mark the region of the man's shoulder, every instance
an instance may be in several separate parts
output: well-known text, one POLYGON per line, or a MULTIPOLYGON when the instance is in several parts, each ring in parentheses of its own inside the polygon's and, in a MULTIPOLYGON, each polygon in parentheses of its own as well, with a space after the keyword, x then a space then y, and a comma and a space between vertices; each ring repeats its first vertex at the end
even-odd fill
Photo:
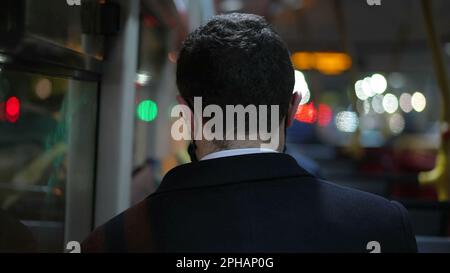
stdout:
POLYGON ((348 232, 365 232, 379 238, 387 238, 390 243, 395 241, 396 245, 391 247, 397 251, 408 251, 412 252, 417 251, 415 238, 406 208, 400 202, 389 200, 381 196, 335 184, 324 180, 318 180, 319 187, 322 194, 323 201, 328 208, 329 213, 334 214, 334 219, 346 226, 348 232))
POLYGON ((150 232, 150 220, 148 210, 148 201, 146 199, 116 216, 104 224, 94 230, 82 243, 82 252, 138 252, 151 251, 150 232))
POLYGON ((382 196, 371 193, 357 189, 345 186, 329 181, 323 179, 313 178, 320 186, 320 192, 324 194, 333 195, 339 196, 341 201, 346 202, 361 202, 375 204, 383 206, 392 206, 391 201, 382 196))
POLYGON ((353 212, 347 216, 362 216, 366 217, 381 216, 385 218, 393 217, 397 217, 407 212, 399 202, 388 200, 387 198, 374 194, 356 189, 343 186, 325 180, 317 179, 318 191, 320 197, 325 206, 328 206, 340 209, 347 213, 350 211, 353 212))

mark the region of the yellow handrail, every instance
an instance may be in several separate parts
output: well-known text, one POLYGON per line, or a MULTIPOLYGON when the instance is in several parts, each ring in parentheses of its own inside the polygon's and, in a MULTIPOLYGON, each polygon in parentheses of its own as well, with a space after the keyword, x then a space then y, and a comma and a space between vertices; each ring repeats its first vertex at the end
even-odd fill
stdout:
POLYGON ((436 32, 432 16, 432 0, 421 0, 422 8, 427 35, 428 42, 431 49, 433 64, 436 75, 441 92, 441 138, 441 146, 438 153, 435 169, 427 172, 421 172, 419 175, 419 182, 426 184, 435 184, 439 201, 450 201, 450 140, 449 135, 450 113, 448 105, 450 102, 450 92, 444 60, 440 41, 436 32))

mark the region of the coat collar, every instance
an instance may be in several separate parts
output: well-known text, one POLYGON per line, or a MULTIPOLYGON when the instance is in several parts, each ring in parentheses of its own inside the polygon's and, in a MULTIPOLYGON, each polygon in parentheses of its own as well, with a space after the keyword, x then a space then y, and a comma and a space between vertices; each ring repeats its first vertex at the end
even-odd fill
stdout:
POLYGON ((292 177, 313 176, 298 165, 295 159, 286 154, 276 153, 262 153, 260 154, 251 154, 226 157, 185 164, 177 167, 167 173, 156 193, 193 188, 198 188, 252 181, 266 180, 292 177))

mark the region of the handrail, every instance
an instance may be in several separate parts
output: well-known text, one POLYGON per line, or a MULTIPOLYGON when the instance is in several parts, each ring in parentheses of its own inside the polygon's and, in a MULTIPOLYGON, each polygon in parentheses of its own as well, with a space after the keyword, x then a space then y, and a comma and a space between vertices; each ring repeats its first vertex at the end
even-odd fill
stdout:
POLYGON ((441 106, 441 146, 438 152, 437 160, 435 168, 428 172, 423 172, 419 174, 419 181, 425 184, 432 183, 436 185, 439 201, 446 201, 450 200, 450 132, 449 128, 450 122, 450 111, 449 107, 450 99, 450 90, 441 45, 438 35, 437 35, 432 15, 432 0, 421 0, 422 10, 428 42, 431 49, 433 64, 437 79, 441 92, 441 98, 440 102, 441 106))

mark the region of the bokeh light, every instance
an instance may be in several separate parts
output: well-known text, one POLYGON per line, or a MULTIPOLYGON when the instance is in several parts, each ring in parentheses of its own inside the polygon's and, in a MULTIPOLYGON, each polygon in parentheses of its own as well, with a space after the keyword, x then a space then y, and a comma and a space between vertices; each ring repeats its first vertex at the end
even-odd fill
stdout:
POLYGON ((5 110, 6 118, 9 122, 14 123, 19 119, 20 115, 20 111, 21 105, 20 100, 16 97, 10 97, 6 102, 5 106, 5 110))
POLYGON ((408 93, 403 93, 400 97, 400 107, 405 113, 409 113, 413 110, 412 101, 412 96, 408 93))
POLYGON ((372 107, 375 113, 379 114, 383 114, 385 111, 385 110, 383 106, 383 100, 384 96, 382 95, 377 95, 373 97, 372 102, 372 107))
POLYGON ((141 86, 145 86, 149 83, 151 79, 151 75, 147 74, 149 73, 141 72, 136 75, 136 83, 141 86))
POLYGON ((156 103, 154 101, 150 100, 146 100, 141 102, 138 106, 137 111, 137 115, 139 119, 146 122, 150 122, 156 119, 156 118, 158 114, 158 107, 156 103))
POLYGON ((386 94, 383 98, 383 100, 382 104, 385 111, 390 114, 394 113, 398 110, 399 104, 397 97, 395 95, 388 93, 390 94, 386 94))
POLYGON ((310 100, 311 95, 310 92, 308 85, 302 72, 295 70, 295 79, 294 92, 298 92, 300 93, 302 97, 300 103, 300 105, 304 105, 308 103, 310 100))
POLYGON ((299 106, 295 115, 295 119, 300 122, 307 123, 311 124, 316 122, 318 114, 316 109, 315 108, 313 103, 309 103, 311 104, 301 105, 299 106))
POLYGON ((387 88, 387 83, 386 79, 383 75, 379 74, 375 74, 371 76, 370 80, 371 90, 376 93, 379 94, 381 94, 385 92, 387 88))
POLYGON ((389 128, 393 134, 398 135, 402 133, 404 131, 405 127, 405 121, 403 117, 400 113, 396 113, 389 117, 389 122, 388 120, 389 126, 389 128))
POLYGON ((411 101, 413 109, 418 112, 422 112, 426 107, 426 102, 427 104, 426 97, 420 92, 415 92, 412 97, 411 101))
POLYGON ((364 91, 362 87, 362 80, 358 80, 355 84, 354 89, 355 87, 355 92, 358 99, 363 101, 367 99, 368 99, 368 97, 364 91))
POLYGON ((367 77, 362 80, 361 87, 363 91, 367 97, 371 97, 375 95, 376 94, 374 90, 372 88, 371 82, 371 78, 369 77, 367 77))
POLYGON ((331 107, 325 104, 321 104, 319 105, 318 114, 318 124, 323 127, 327 126, 331 123, 333 115, 333 113, 331 107))
POLYGON ((37 82, 35 88, 35 92, 36 96, 43 100, 47 99, 52 93, 52 83, 49 79, 45 78, 42 78, 37 82))
POLYGON ((359 119, 357 113, 350 111, 343 111, 338 113, 337 113, 335 121, 336 126, 338 130, 343 132, 350 133, 356 132, 358 128, 359 124, 359 119))

